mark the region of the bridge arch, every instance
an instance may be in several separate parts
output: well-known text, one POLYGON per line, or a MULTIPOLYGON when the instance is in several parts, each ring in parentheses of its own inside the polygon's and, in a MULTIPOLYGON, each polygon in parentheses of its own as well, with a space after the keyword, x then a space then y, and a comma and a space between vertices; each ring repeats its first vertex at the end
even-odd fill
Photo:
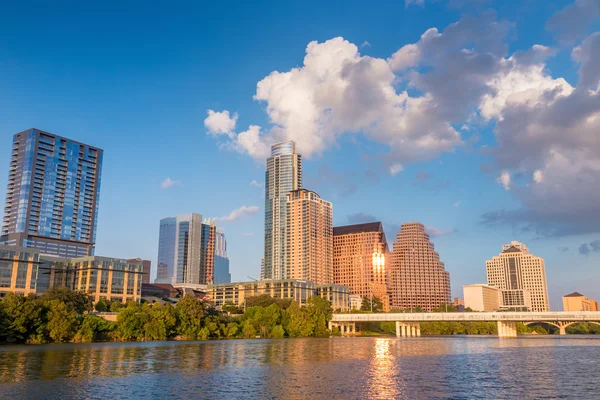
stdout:
POLYGON ((540 323, 551 325, 559 329, 560 335, 566 335, 566 328, 573 325, 577 324, 584 323, 594 324, 600 326, 600 322, 596 321, 569 321, 565 322, 559 321, 552 321, 540 320, 538 321, 531 321, 523 322, 523 326, 524 325, 528 326, 533 324, 540 323))

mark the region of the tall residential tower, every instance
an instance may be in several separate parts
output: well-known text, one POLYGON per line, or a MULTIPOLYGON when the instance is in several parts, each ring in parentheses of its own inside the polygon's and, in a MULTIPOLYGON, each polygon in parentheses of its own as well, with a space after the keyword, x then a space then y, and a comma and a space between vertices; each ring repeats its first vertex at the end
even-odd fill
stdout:
POLYGON ((66 257, 77 257, 94 255, 94 251, 100 187, 103 150, 36 129, 29 129, 14 135, 13 139, 4 215, 0 237, 0 242, 10 245, 40 249, 40 253, 66 257))
POLYGON ((287 273, 283 278, 290 279, 307 280, 319 285, 333 283, 333 250, 332 203, 320 198, 315 192, 304 189, 290 191, 287 206, 287 260, 286 265, 287 273))
POLYGON ((302 156, 296 153, 295 142, 289 141, 272 145, 271 157, 267 158, 265 180, 265 232, 264 255, 264 266, 261 279, 284 279, 288 274, 286 245, 287 203, 290 192, 302 188, 302 156))

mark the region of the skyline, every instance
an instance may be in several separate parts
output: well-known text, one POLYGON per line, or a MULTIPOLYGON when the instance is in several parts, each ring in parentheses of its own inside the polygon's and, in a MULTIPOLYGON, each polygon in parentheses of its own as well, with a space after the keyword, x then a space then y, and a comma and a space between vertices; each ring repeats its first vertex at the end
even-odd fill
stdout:
MULTIPOLYGON (((284 73, 303 66, 304 50, 310 42, 347 47, 347 43, 333 38, 343 37, 374 60, 385 60, 399 50, 418 42, 422 34, 435 25, 442 36, 448 34, 448 25, 460 21, 478 21, 465 19, 473 9, 448 9, 441 4, 426 2, 422 5, 380 5, 379 11, 367 10, 364 18, 379 17, 381 24, 360 24, 333 18, 335 8, 323 8, 325 25, 313 23, 301 34, 298 23, 281 17, 276 28, 289 26, 286 37, 266 38, 268 28, 262 27, 249 38, 223 34, 231 24, 218 16, 207 29, 164 27, 169 34, 164 37, 140 37, 118 20, 113 34, 100 38, 101 27, 92 23, 78 38, 68 36, 68 29, 59 27, 61 19, 41 37, 20 31, 13 43, 0 44, 0 105, 7 115, 0 122, 0 166, 9 166, 11 135, 33 127, 101 148, 105 151, 95 254, 148 259, 156 265, 160 217, 195 212, 217 218, 228 238, 232 281, 246 280, 246 275, 258 278, 263 244, 264 163, 231 149, 230 137, 254 124, 269 128, 266 106, 276 106, 272 99, 253 101, 257 83, 276 70, 284 73), (222 133, 206 135, 206 110, 229 111, 229 120, 217 120, 211 129, 222 133), (216 35, 222 46, 239 44, 223 51, 216 43, 199 45, 191 41, 221 24, 216 35), (397 25, 402 25, 388 37, 384 31, 397 25), (90 41, 99 55, 82 45, 90 41), (122 45, 116 41, 119 33, 127 39, 122 45), (202 193, 218 193, 209 199, 201 198, 202 193), (237 56, 244 66, 234 71, 237 56), (135 44, 130 56, 124 51, 135 44)), ((489 149, 499 150, 490 124, 472 124, 468 131, 455 127, 463 143, 428 159, 384 165, 388 147, 368 134, 341 135, 321 149, 304 154, 303 185, 333 203, 334 226, 371 221, 382 221, 391 246, 402 222, 423 221, 452 278, 452 297, 462 297, 462 285, 485 282, 485 261, 498 253, 503 244, 516 240, 528 244, 534 254, 545 258, 552 310, 560 308, 562 295, 576 291, 597 299, 599 290, 600 226, 574 224, 560 236, 550 236, 532 226, 524 232, 517 224, 494 226, 483 225, 483 215, 503 217, 499 210, 527 210, 519 196, 525 196, 534 181, 545 177, 538 164, 526 174, 492 167, 489 149)), ((567 45, 543 26, 565 6, 561 3, 528 11, 527 6, 512 13, 507 8, 491 1, 486 8, 496 8, 497 15, 483 21, 509 29, 516 37, 499 44, 508 46, 506 58, 537 43, 556 49, 556 55, 547 59, 544 79, 563 77, 574 88, 578 83, 579 64, 571 59, 571 50, 581 45, 597 25, 567 45), (528 28, 523 20, 539 11, 528 28)), ((25 10, 8 9, 0 29, 5 38, 15 34, 25 10)), ((599 155, 594 148, 594 135, 575 145, 588 146, 592 157, 584 159, 595 183, 600 175, 593 167, 599 155)), ((574 200, 574 206, 582 206, 581 197, 591 204, 597 196, 581 186, 568 186, 583 190, 574 200)), ((75 9, 85 17, 63 25, 67 28, 90 22, 91 10, 75 9)), ((538 228, 564 226, 549 213, 538 228)), ((309 5, 295 11, 300 22, 306 22, 309 5)), ((574 55, 586 65, 585 48, 584 44, 574 55)), ((598 210, 582 207, 592 224, 598 210)), ((147 23, 158 17, 150 7, 144 13, 147 23)), ((513 215, 516 221, 537 221, 530 215, 513 215)), ((175 13, 177 23, 198 14, 190 13, 190 17, 175 13)), ((6 187, 7 173, 1 173, 0 186, 6 187)), ((583 82, 599 78, 583 74, 583 82)), ((248 15, 265 11, 260 5, 248 15)), ((567 170, 567 177, 578 176, 567 170)), ((417 90, 409 88, 412 97, 417 90)))

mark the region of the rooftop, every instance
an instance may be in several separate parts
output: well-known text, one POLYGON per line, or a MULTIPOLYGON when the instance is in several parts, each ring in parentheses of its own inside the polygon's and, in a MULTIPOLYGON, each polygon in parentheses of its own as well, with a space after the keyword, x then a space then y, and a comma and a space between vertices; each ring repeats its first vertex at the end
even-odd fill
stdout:
POLYGON ((381 222, 370 222, 366 223, 343 226, 333 228, 333 232, 334 236, 339 235, 343 235, 363 233, 370 232, 378 232, 383 231, 381 222))
POLYGON ((578 292, 573 292, 573 293, 563 296, 566 297, 586 297, 578 292))

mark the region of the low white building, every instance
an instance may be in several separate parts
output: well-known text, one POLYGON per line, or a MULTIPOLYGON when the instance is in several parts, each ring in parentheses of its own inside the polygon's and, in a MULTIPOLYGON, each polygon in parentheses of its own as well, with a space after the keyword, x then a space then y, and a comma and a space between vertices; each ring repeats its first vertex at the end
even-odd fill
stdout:
POLYGON ((495 287, 484 284, 463 285, 464 303, 464 308, 470 308, 474 311, 488 312, 497 311, 501 306, 501 290, 495 287))

